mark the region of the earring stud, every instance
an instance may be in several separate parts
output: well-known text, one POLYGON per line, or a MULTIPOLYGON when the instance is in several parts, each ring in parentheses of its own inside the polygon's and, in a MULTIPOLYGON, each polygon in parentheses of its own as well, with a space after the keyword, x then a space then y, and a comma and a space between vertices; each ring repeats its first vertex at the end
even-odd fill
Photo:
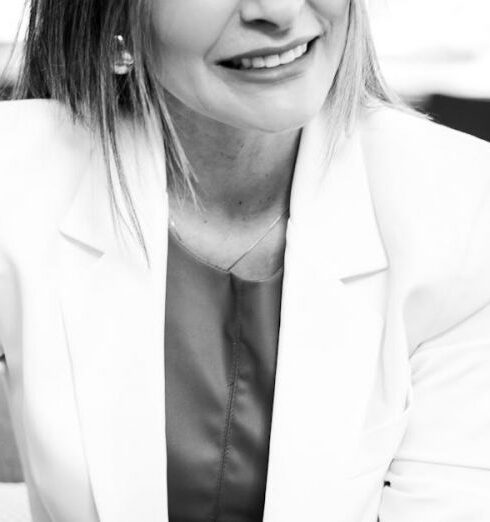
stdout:
POLYGON ((117 75, 126 75, 130 73, 134 67, 134 59, 133 55, 129 52, 126 46, 124 38, 122 35, 114 35, 114 55, 113 72, 117 75))

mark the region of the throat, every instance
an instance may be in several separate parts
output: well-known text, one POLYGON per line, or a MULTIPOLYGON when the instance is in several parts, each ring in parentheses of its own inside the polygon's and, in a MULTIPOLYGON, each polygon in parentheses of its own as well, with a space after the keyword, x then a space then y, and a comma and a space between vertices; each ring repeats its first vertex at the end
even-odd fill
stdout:
POLYGON ((280 133, 267 133, 249 129, 236 128, 206 117, 190 110, 177 100, 171 98, 169 108, 180 141, 195 174, 196 184, 196 195, 207 212, 221 215, 231 220, 242 219, 256 219, 270 209, 276 210, 285 207, 289 202, 289 195, 301 132, 299 129, 280 133))

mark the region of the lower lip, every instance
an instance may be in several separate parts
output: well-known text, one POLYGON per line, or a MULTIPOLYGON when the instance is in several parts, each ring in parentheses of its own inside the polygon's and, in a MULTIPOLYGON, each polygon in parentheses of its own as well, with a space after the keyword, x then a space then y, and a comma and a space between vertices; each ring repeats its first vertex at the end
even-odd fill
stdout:
POLYGON ((275 83, 295 78, 301 76, 309 67, 314 57, 320 38, 318 38, 309 45, 307 52, 292 62, 271 68, 267 68, 235 69, 219 65, 220 68, 237 79, 255 83, 275 83))

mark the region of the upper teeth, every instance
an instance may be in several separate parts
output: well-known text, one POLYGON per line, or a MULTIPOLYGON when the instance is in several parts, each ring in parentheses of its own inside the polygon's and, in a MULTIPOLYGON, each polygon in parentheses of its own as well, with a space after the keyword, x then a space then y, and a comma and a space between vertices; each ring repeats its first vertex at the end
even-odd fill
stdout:
POLYGON ((271 68, 292 62, 307 52, 307 43, 298 46, 286 52, 279 54, 273 54, 265 56, 244 58, 237 60, 234 64, 243 68, 249 69, 252 68, 271 68))

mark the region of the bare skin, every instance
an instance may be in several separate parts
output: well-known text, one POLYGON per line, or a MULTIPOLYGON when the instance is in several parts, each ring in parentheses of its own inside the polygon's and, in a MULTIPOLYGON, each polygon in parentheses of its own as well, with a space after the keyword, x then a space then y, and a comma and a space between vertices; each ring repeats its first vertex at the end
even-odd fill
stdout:
MULTIPOLYGON (((171 96, 169 103, 169 108, 183 146, 199 180, 198 193, 203 209, 196 209, 189 199, 179 204, 175 196, 169 195, 170 213, 183 243, 194 253, 207 262, 224 269, 228 267, 236 260, 266 231, 268 227, 289 205, 290 191, 300 134, 300 129, 283 133, 268 133, 238 129, 197 114, 171 96)), ((232 272, 245 279, 260 280, 269 277, 283 264, 288 213, 287 212, 262 241, 234 266, 232 272)))

